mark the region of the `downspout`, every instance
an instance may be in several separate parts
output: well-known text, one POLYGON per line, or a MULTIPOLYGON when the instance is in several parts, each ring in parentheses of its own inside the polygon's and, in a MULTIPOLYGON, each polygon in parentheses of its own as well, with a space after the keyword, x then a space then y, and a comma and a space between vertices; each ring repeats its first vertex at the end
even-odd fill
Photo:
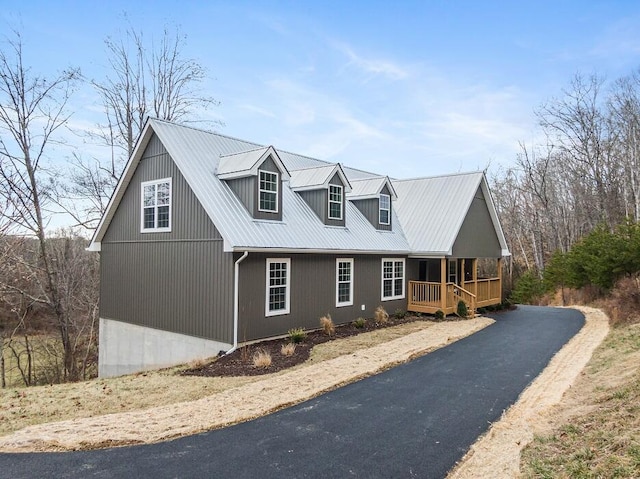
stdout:
POLYGON ((242 261, 248 256, 249 252, 245 251, 241 257, 234 263, 234 308, 233 312, 234 326, 234 340, 233 345, 231 349, 224 354, 227 355, 233 352, 237 349, 238 343, 238 334, 239 312, 239 266, 242 261))

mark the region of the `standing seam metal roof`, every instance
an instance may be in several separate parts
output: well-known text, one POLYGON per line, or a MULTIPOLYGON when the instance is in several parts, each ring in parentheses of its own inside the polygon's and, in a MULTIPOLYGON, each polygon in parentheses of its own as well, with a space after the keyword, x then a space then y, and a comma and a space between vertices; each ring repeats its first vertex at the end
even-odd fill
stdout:
MULTIPOLYGON (((150 119, 145 127, 121 180, 95 233, 90 249, 99 249, 99 244, 132 176, 152 133, 157 135, 224 239, 225 251, 273 249, 277 250, 340 251, 352 252, 439 255, 449 254, 478 186, 487 182, 482 172, 408 180, 394 180, 389 182, 397 195, 392 212, 393 231, 378 231, 350 201, 346 201, 346 227, 325 226, 302 198, 292 190, 288 180, 283 182, 283 221, 255 220, 227 184, 216 175, 221 156, 241 153, 266 147, 249 142, 193 128, 154 119, 150 119)), ((301 169, 316 169, 317 176, 338 165, 276 149, 276 153, 292 175, 292 183, 301 169)), ((386 177, 346 167, 341 169, 349 182, 377 187, 380 181, 390 181, 386 177)), ((498 223, 497 230, 506 251, 506 244, 498 223)), ((311 177, 305 180, 310 182, 319 180, 311 177)))

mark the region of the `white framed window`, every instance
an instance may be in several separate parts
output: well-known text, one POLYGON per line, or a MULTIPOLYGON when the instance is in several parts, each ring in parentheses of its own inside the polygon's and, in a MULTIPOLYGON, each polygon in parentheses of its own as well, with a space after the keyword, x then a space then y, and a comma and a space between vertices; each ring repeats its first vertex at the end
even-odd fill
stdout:
POLYGON ((343 187, 339 185, 329 185, 328 196, 328 218, 335 220, 342 220, 343 216, 343 187))
POLYGON ((172 178, 163 179, 144 182, 141 183, 141 232, 171 232, 171 211, 172 189, 172 178))
POLYGON ((382 283, 381 287, 382 293, 381 297, 382 301, 398 299, 401 299, 405 297, 405 259, 383 258, 382 261, 382 283))
POLYGON ((336 261, 336 307, 353 305, 353 259, 349 258, 345 259, 339 258, 336 261))
POLYGON ((265 316, 272 316, 286 314, 290 312, 290 258, 268 258, 266 261, 266 291, 265 316))
POLYGON ((259 202, 258 207, 259 211, 265 212, 278 213, 278 196, 279 174, 274 172, 259 170, 258 180, 259 178, 259 202))
POLYGON ((379 201, 379 223, 385 225, 390 225, 390 212, 391 204, 390 195, 384 194, 380 194, 379 201))

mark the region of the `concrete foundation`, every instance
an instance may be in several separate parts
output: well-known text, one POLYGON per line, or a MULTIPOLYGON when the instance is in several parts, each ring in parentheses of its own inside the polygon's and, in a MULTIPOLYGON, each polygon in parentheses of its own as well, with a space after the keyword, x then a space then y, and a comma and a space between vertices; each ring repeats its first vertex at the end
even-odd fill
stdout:
POLYGON ((221 351, 226 351, 232 348, 231 344, 148 328, 109 319, 100 318, 99 331, 99 377, 111 377, 181 364, 195 359, 215 356, 221 351))

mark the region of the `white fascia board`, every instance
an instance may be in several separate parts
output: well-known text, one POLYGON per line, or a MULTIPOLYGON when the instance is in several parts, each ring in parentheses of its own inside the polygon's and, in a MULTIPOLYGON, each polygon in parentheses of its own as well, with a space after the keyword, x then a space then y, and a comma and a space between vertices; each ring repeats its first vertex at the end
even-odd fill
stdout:
POLYGON ((246 251, 254 253, 263 253, 284 254, 289 253, 293 254, 298 253, 323 254, 354 255, 362 254, 381 255, 392 255, 407 256, 411 253, 408 251, 381 250, 362 250, 340 249, 334 249, 288 248, 266 248, 244 247, 238 246, 233 248, 232 252, 241 253, 246 251))
POLYGON ((256 174, 258 173, 254 174, 249 170, 241 170, 237 171, 219 174, 217 175, 219 179, 224 180, 234 179, 252 176, 256 176, 256 174))
POLYGON ((510 256, 510 254, 504 233, 502 229, 491 193, 484 173, 482 174, 481 186, 485 200, 489 210, 490 216, 502 250, 502 256, 510 256))
POLYGON ((257 162, 255 163, 251 169, 254 175, 257 175, 257 171, 265 160, 270 156, 272 156, 281 173, 281 178, 284 180, 290 180, 290 174, 284 163, 282 161, 274 147, 270 145, 263 154, 257 162))
POLYGON ((94 243, 100 243, 124 194, 134 174, 143 152, 146 147, 153 132, 152 123, 152 119, 148 118, 142 131, 138 138, 132 154, 127 163, 102 217, 93 235, 89 248, 93 247, 94 243))
POLYGON ((101 250, 101 242, 94 241, 93 240, 87 248, 85 248, 85 251, 94 252, 100 252, 101 250))

